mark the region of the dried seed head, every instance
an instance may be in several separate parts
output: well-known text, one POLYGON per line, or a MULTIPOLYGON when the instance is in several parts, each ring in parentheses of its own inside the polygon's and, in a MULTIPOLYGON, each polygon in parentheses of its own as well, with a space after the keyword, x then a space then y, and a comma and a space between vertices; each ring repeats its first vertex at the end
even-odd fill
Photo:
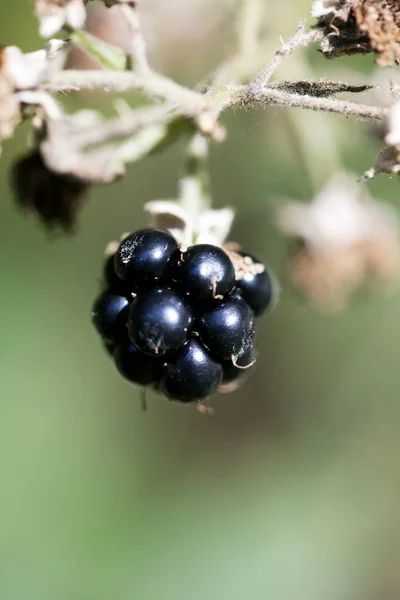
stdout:
POLYGON ((322 192, 308 205, 296 202, 289 203, 280 210, 277 221, 280 228, 287 236, 301 242, 296 244, 291 243, 288 264, 288 272, 293 285, 304 293, 313 305, 324 311, 332 311, 344 308, 348 303, 353 293, 363 284, 380 284, 397 279, 400 273, 400 241, 399 226, 395 214, 388 205, 373 200, 354 178, 347 174, 340 174, 332 180, 322 192))
POLYGON ((75 227, 77 214, 84 204, 88 185, 74 178, 54 173, 47 168, 39 152, 35 151, 17 162, 14 166, 12 173, 12 182, 18 205, 28 212, 32 216, 38 219, 50 230, 62 230, 70 233, 75 227))
POLYGON ((400 61, 400 0, 349 0, 333 2, 329 0, 318 0, 312 6, 312 15, 318 18, 317 26, 323 28, 325 36, 321 44, 321 50, 327 57, 374 52, 376 57, 375 61, 380 66, 389 66, 400 61))

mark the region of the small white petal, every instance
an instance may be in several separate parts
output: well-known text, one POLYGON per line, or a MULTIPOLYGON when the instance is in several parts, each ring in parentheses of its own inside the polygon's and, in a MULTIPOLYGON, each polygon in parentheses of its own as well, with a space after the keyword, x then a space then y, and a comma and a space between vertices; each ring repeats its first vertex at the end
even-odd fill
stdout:
POLYGON ((186 212, 184 208, 178 203, 174 201, 170 200, 157 200, 148 202, 144 206, 144 210, 150 213, 153 217, 163 215, 174 218, 178 221, 180 227, 183 228, 187 225, 190 220, 189 216, 186 212))
POLYGON ((152 226, 158 228, 168 229, 179 243, 187 245, 191 245, 193 241, 193 230, 190 216, 180 204, 172 200, 158 200, 149 202, 144 205, 144 210, 151 214, 152 220, 152 226))
POLYGON ((67 51, 68 45, 65 41, 56 39, 51 39, 46 45, 45 49, 47 54, 46 69, 45 77, 49 78, 58 72, 63 69, 67 56, 67 51))
POLYGON ((400 102, 396 102, 393 106, 390 111, 387 121, 387 126, 388 132, 385 138, 386 143, 392 146, 400 145, 400 102))
POLYGON ((72 0, 65 6, 66 14, 66 22, 74 29, 80 29, 83 27, 86 20, 86 10, 82 0, 72 0))
POLYGON ((196 243, 209 243, 217 245, 222 245, 226 240, 232 226, 235 214, 234 209, 227 207, 219 210, 208 210, 200 214, 195 224, 196 236, 196 243))
POLYGON ((46 67, 46 62, 47 54, 45 49, 30 53, 24 54, 17 46, 10 46, 5 48, 6 58, 6 74, 12 85, 18 90, 22 90, 36 87, 40 82, 44 75, 46 67))
POLYGON ((56 13, 49 15, 40 17, 40 26, 39 31, 41 36, 45 38, 49 38, 53 36, 58 33, 65 23, 66 15, 65 9, 63 7, 59 7, 56 13))

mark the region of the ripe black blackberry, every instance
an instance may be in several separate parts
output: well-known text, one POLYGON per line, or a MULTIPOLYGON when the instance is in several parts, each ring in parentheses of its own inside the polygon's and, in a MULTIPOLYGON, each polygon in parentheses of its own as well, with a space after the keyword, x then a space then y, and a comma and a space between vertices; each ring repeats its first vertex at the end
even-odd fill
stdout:
POLYGON ((195 245, 188 248, 179 247, 175 239, 166 231, 158 229, 145 229, 129 235, 120 244, 114 255, 106 257, 103 273, 105 289, 96 301, 92 313, 93 322, 109 354, 114 356, 116 367, 125 378, 142 386, 152 386, 171 400, 182 402, 200 402, 219 389, 226 392, 235 388, 255 361, 255 320, 272 302, 272 286, 270 277, 264 266, 247 253, 229 252, 220 247, 207 244, 195 245))

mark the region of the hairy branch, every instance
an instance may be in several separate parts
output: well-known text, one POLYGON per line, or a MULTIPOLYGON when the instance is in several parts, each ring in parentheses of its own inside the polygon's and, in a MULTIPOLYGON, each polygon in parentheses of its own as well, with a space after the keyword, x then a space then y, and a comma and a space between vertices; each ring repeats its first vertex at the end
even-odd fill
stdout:
POLYGON ((40 86, 41 93, 79 91, 99 89, 105 92, 137 91, 160 104, 133 111, 128 108, 127 112, 111 120, 99 120, 95 126, 75 127, 55 121, 48 126, 48 138, 40 146, 47 163, 53 170, 65 173, 69 172, 92 181, 110 181, 123 172, 126 163, 134 162, 174 141, 177 137, 191 132, 192 136, 188 149, 188 167, 196 166, 196 175, 188 168, 181 187, 181 200, 189 198, 191 208, 202 203, 207 204, 206 180, 204 165, 208 144, 206 137, 223 138, 224 131, 217 121, 221 113, 227 108, 276 107, 287 107, 326 112, 380 121, 388 114, 388 109, 360 104, 331 97, 341 92, 360 93, 371 86, 324 81, 270 81, 283 58, 319 39, 321 33, 316 31, 306 32, 304 20, 300 23, 294 35, 277 50, 268 65, 256 74, 253 66, 258 65, 266 45, 261 35, 262 21, 265 0, 242 0, 238 31, 238 50, 236 55, 216 70, 209 80, 209 85, 192 90, 152 70, 148 63, 138 15, 135 7, 129 4, 120 7, 131 30, 131 43, 128 56, 119 49, 85 32, 74 32, 71 37, 74 42, 95 56, 105 69, 99 70, 63 70, 50 75, 40 86))
POLYGON ((267 106, 294 107, 309 110, 320 111, 338 114, 348 117, 352 116, 360 118, 376 120, 382 120, 390 112, 385 108, 359 104, 352 102, 337 99, 317 97, 309 95, 302 95, 279 90, 272 87, 253 87, 249 86, 246 90, 241 101, 243 105, 255 106, 256 105, 267 106))
POLYGON ((207 97, 180 85, 171 79, 152 71, 146 75, 142 75, 135 72, 124 71, 88 70, 65 70, 54 75, 44 86, 47 91, 58 92, 91 90, 100 89, 106 92, 140 91, 151 98, 159 98, 171 105, 179 107, 182 113, 191 116, 196 115, 208 108, 207 97))
POLYGON ((329 98, 324 98, 284 91, 276 88, 273 84, 269 86, 264 84, 261 75, 248 85, 240 86, 228 86, 212 89, 206 94, 201 94, 184 87, 163 76, 153 73, 145 77, 131 72, 97 71, 80 71, 68 70, 56 74, 44 87, 49 91, 71 91, 101 89, 105 91, 124 91, 133 90, 140 91, 151 97, 161 98, 171 106, 175 106, 178 112, 184 116, 196 118, 208 111, 217 115, 222 110, 229 107, 260 105, 264 107, 271 105, 285 107, 295 107, 310 110, 321 111, 376 120, 382 120, 388 113, 388 109, 381 107, 363 105, 351 102, 329 98))
POLYGON ((317 41, 322 38, 322 32, 314 30, 310 32, 305 32, 306 24, 306 20, 301 20, 295 33, 286 43, 282 41, 282 46, 276 51, 274 56, 267 67, 260 72, 256 78, 255 83, 261 85, 266 85, 281 63, 284 57, 288 56, 294 52, 306 47, 313 42, 317 41))
POLYGON ((147 60, 146 49, 145 43, 141 32, 139 16, 136 7, 127 4, 120 6, 120 9, 123 13, 131 31, 131 67, 134 68, 137 73, 144 75, 150 74, 150 67, 147 60))

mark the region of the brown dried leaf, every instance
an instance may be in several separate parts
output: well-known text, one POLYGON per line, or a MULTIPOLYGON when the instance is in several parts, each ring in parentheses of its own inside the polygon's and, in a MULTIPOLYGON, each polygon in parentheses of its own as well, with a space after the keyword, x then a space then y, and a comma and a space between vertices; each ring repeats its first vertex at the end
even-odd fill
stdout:
POLYGON ((271 84, 271 87, 277 89, 290 93, 296 93, 300 95, 310 95, 316 97, 328 97, 340 93, 360 93, 374 88, 376 86, 369 84, 352 84, 339 82, 323 81, 325 80, 315 81, 301 80, 303 81, 282 81, 271 84))

